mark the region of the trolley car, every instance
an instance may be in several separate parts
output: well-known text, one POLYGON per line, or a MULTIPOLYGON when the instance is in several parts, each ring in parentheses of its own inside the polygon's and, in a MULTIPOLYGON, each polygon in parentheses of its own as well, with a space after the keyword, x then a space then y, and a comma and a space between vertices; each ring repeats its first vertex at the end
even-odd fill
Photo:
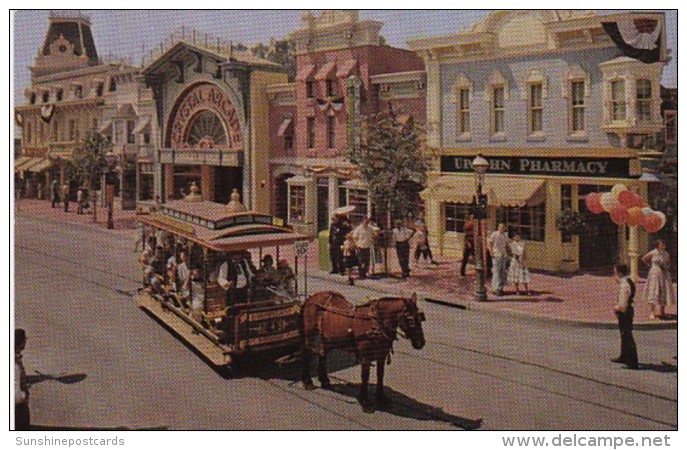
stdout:
POLYGON ((185 199, 165 203, 156 211, 141 217, 144 249, 140 260, 143 286, 136 298, 138 305, 156 317, 216 366, 230 366, 238 356, 271 350, 285 350, 300 344, 300 307, 307 291, 299 295, 299 287, 307 288, 307 244, 313 238, 295 232, 279 218, 248 210, 240 203, 238 192, 234 191, 231 202, 227 205, 202 200, 196 187, 192 186, 191 193, 185 199), (293 257, 291 265, 286 257, 293 257))

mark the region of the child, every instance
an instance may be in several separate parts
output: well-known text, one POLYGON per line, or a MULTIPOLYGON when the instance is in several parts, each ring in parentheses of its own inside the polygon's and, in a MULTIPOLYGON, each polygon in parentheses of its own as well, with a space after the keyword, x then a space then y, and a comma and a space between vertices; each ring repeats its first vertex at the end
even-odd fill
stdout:
POLYGON ((346 269, 348 276, 348 281, 350 285, 354 284, 352 273, 353 267, 357 265, 356 256, 356 244, 353 235, 350 231, 346 236, 343 244, 341 247, 344 259, 344 265, 346 269))

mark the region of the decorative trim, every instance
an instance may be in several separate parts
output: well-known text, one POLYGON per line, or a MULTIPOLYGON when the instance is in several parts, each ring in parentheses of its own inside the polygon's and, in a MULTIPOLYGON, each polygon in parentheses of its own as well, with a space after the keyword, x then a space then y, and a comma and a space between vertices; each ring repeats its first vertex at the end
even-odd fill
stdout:
POLYGON ((541 70, 535 69, 531 69, 527 77, 523 82, 524 87, 521 91, 521 98, 526 101, 529 97, 529 85, 542 83, 542 99, 546 99, 548 96, 548 79, 541 70))
POLYGON ((490 103, 492 100, 493 92, 493 88, 501 86, 504 88, 504 100, 509 100, 509 82, 503 75, 500 71, 495 71, 490 75, 486 85, 486 93, 485 97, 486 101, 490 103))
POLYGON ((570 92, 570 82, 578 80, 583 80, 585 84, 585 97, 591 96, 591 78, 590 73, 581 68, 578 64, 573 66, 569 66, 566 72, 565 81, 562 85, 562 98, 569 98, 570 92))

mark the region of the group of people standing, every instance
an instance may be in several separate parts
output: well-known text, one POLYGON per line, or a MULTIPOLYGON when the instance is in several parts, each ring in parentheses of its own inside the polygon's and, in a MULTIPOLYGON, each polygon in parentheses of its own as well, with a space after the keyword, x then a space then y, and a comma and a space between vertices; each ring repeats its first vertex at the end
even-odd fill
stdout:
POLYGON ((530 283, 530 276, 528 267, 525 247, 525 243, 521 238, 520 233, 514 233, 513 238, 509 238, 505 223, 500 223, 496 231, 492 232, 487 239, 487 247, 492 259, 492 279, 491 277, 492 291, 498 296, 503 296, 507 283, 511 283, 515 285, 517 293, 523 295, 530 295, 529 285, 530 283), (519 289, 522 283, 524 290, 519 289))
MULTIPOLYGON (((51 207, 54 208, 61 202, 63 205, 65 212, 69 212, 70 198, 70 187, 67 182, 60 186, 58 180, 53 180, 50 190, 51 194, 51 207)), ((83 214, 90 206, 88 200, 88 188, 85 186, 80 186, 77 191, 77 214, 83 214)))
POLYGON ((418 219, 413 226, 409 226, 402 220, 396 220, 394 227, 389 235, 385 233, 368 217, 363 219, 359 225, 353 228, 348 217, 344 214, 337 214, 332 219, 329 231, 329 249, 332 274, 348 275, 349 284, 354 284, 353 275, 353 270, 357 265, 359 279, 367 279, 370 268, 370 262, 373 257, 381 263, 381 249, 386 247, 388 238, 392 241, 396 251, 402 278, 410 277, 411 242, 415 241, 415 260, 418 265, 420 258, 435 264, 429 244, 427 228, 422 219, 418 219))

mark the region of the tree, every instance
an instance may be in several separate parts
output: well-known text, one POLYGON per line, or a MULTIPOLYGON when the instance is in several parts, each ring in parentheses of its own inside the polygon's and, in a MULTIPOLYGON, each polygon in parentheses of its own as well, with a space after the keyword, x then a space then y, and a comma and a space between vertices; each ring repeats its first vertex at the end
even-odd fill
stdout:
POLYGON ((84 139, 80 141, 74 150, 71 162, 71 178, 81 184, 86 183, 89 189, 93 188, 107 168, 108 164, 106 156, 109 151, 111 151, 112 145, 106 138, 96 131, 89 131, 84 139))
POLYGON ((250 48, 252 55, 277 63, 285 67, 288 71, 289 80, 291 81, 295 80, 296 70, 295 43, 292 39, 277 40, 271 37, 269 44, 259 43, 250 48))
POLYGON ((365 138, 359 148, 350 147, 348 153, 349 160, 359 168, 362 178, 367 185, 372 203, 379 213, 380 209, 386 212, 386 227, 390 229, 393 218, 405 218, 416 207, 419 188, 426 183, 427 173, 430 167, 429 159, 423 154, 422 129, 410 118, 406 124, 401 124, 391 109, 372 116, 367 122, 365 138))

